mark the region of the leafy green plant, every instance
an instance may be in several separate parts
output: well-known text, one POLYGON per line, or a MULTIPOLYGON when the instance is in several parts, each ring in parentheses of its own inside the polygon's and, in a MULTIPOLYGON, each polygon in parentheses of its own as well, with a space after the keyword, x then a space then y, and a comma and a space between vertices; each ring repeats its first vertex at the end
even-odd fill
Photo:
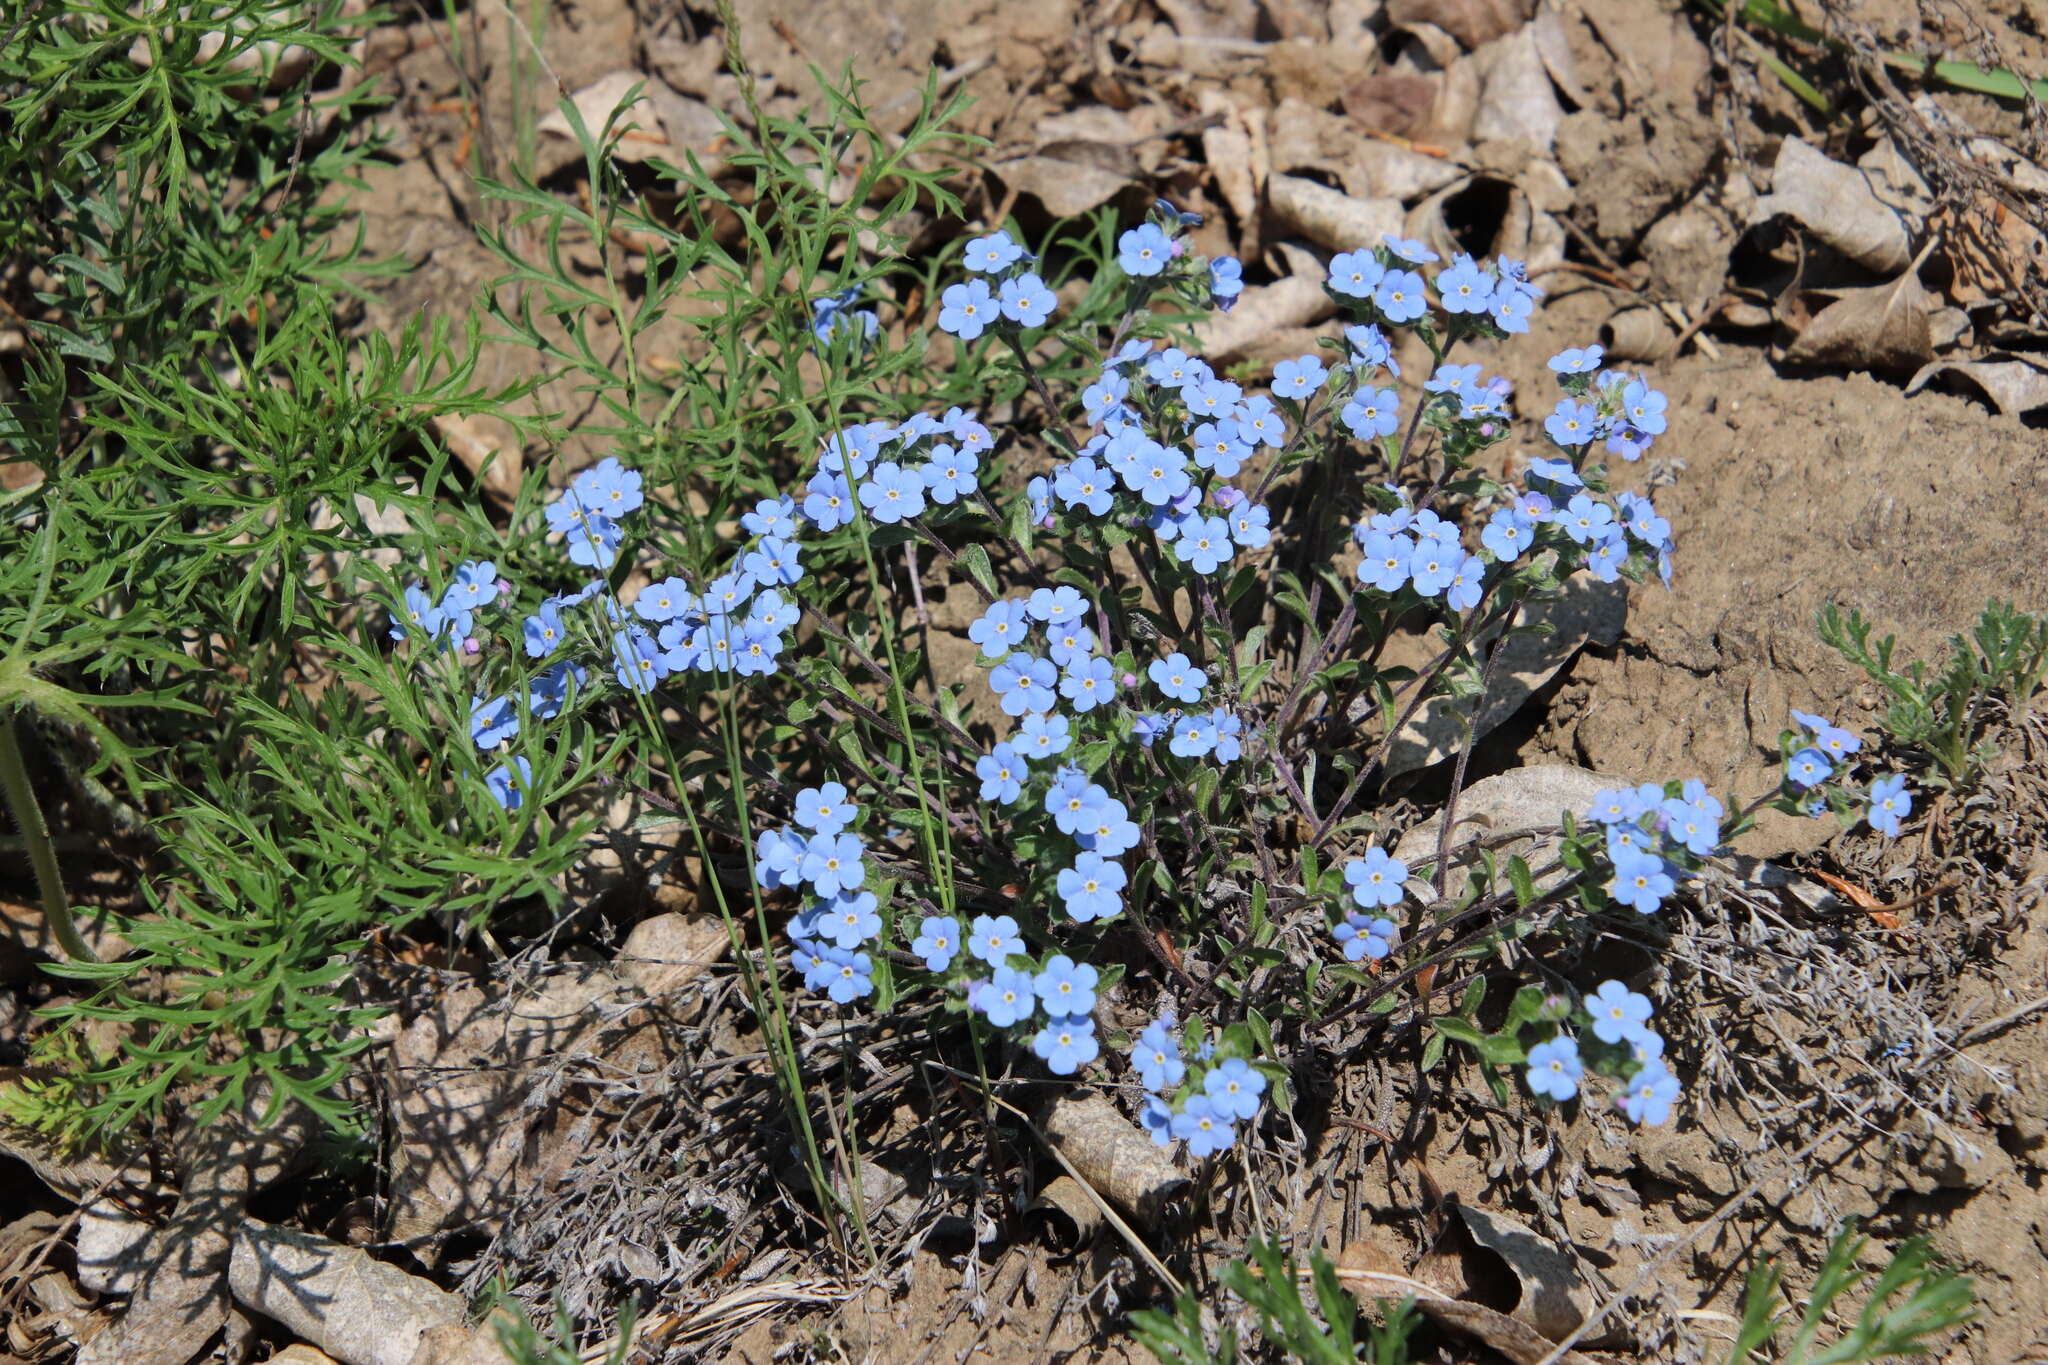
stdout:
POLYGON ((1894 665, 1897 638, 1889 635, 1871 644, 1872 624, 1853 609, 1845 615, 1832 603, 1821 608, 1816 621, 1820 638, 1884 690, 1890 699, 1882 724, 1895 743, 1925 752, 1938 767, 1930 777, 1949 787, 1967 786, 1995 750, 1980 738, 1991 702, 2024 707, 2048 675, 2048 615, 2036 616, 1995 600, 1988 601, 1971 632, 1950 637, 1948 658, 1934 674, 1919 660, 1901 668, 1894 665))
MULTIPOLYGON (((1866 1271, 1858 1264, 1869 1245, 1852 1220, 1835 1235, 1786 1346, 1773 1357, 1780 1365, 1856 1365, 1925 1354, 1937 1336, 1971 1320, 1975 1293, 1970 1279, 1935 1263, 1923 1237, 1904 1242, 1881 1272, 1866 1271), (1846 1295, 1866 1295, 1848 1330, 1826 1345, 1819 1340, 1827 1320, 1847 1316, 1837 1305, 1846 1295)), ((1782 1273, 1777 1263, 1765 1257, 1752 1268, 1745 1287, 1742 1320, 1726 1365, 1750 1365, 1794 1311, 1781 1292, 1782 1273)))
MULTIPOLYGON (((1300 1292, 1302 1277, 1295 1260, 1264 1239, 1251 1240, 1245 1259, 1231 1262, 1217 1274, 1222 1287, 1244 1301, 1258 1317, 1260 1335, 1267 1344, 1304 1365, 1406 1365, 1411 1358, 1407 1342, 1419 1320, 1410 1301, 1381 1300, 1382 1322, 1366 1324, 1364 1341, 1358 1339, 1359 1304, 1340 1284, 1333 1264, 1319 1252, 1311 1251, 1308 1278, 1316 1297, 1313 1310, 1300 1292)), ((1166 1365, 1235 1365, 1240 1358, 1236 1332, 1227 1325, 1217 1330, 1213 1348, 1204 1327, 1202 1301, 1192 1293, 1180 1296, 1171 1314, 1152 1308, 1132 1313, 1133 1336, 1166 1365)))

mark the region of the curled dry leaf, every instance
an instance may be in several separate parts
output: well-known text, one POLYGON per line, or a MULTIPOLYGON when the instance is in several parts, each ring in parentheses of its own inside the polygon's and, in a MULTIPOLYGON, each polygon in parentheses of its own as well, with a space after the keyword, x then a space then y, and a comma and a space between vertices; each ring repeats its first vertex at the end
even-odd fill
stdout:
POLYGON ((1532 26, 1524 26, 1488 43, 1473 54, 1480 77, 1479 96, 1471 127, 1472 140, 1523 144, 1548 154, 1564 114, 1553 90, 1532 26))
POLYGON ((2048 365, 2038 359, 2003 353, 1995 353, 1977 361, 1938 361, 1924 367, 1911 378, 1904 390, 1909 394, 1917 392, 1936 379, 1952 377, 1960 379, 1982 392, 2001 415, 2016 416, 2048 408, 2048 365))
POLYGON ((1063 1174, 1047 1185, 1030 1207, 1031 1212, 1050 1215, 1048 1220, 1060 1228, 1058 1240, 1066 1248, 1080 1246, 1091 1240, 1103 1222, 1099 1208, 1077 1181, 1063 1174))
POLYGON ((1615 360, 1657 362, 1667 358, 1677 338, 1677 330, 1658 308, 1647 305, 1633 305, 1619 310, 1600 328, 1599 338, 1608 356, 1615 360))
POLYGON ((1816 313, 1786 349, 1785 359, 1794 363, 1840 366, 1855 370, 1902 371, 1924 366, 1933 356, 1933 340, 1930 317, 1933 300, 1911 271, 1896 281, 1878 286, 1837 290, 1835 300, 1816 313))
POLYGON ((1489 41, 1519 29, 1529 17, 1534 7, 1533 0, 1390 0, 1386 11, 1389 22, 1396 28, 1411 28, 1418 24, 1431 24, 1450 34, 1467 50, 1475 49, 1489 41))
POLYGON ((1797 138, 1784 139, 1773 171, 1772 192, 1759 198, 1751 208, 1751 227, 1780 216, 1792 218, 1820 241, 1867 268, 1889 274, 1902 273, 1913 259, 1907 227, 1900 213, 1881 199, 1863 170, 1836 162, 1797 138))
POLYGON ((1358 199, 1299 176, 1275 175, 1267 179, 1266 205, 1279 223, 1315 243, 1334 251, 1368 249, 1378 244, 1383 236, 1400 234, 1405 216, 1399 200, 1390 198, 1358 199))
MULTIPOLYGON (((1459 801, 1452 845, 1487 835, 1558 826, 1562 813, 1582 814, 1591 807, 1597 791, 1629 783, 1623 780, 1567 764, 1536 764, 1482 779, 1464 790, 1459 801)), ((1435 858, 1442 818, 1440 811, 1429 820, 1404 833, 1393 855, 1412 867, 1435 858)), ((1534 873, 1552 861, 1560 842, 1557 835, 1527 838, 1495 850, 1503 863, 1510 854, 1520 855, 1534 873)), ((1454 896, 1461 894, 1470 867, 1479 864, 1478 850, 1468 848, 1461 854, 1454 852, 1446 892, 1454 896)), ((1567 874, 1561 871, 1537 879, 1540 890, 1554 885, 1567 874)))
POLYGON ((1132 183, 1130 172, 1109 168, 1095 160, 1069 160, 1053 153, 1058 150, 1075 151, 1073 144, 1055 144, 1044 153, 994 163, 989 170, 1011 191, 1036 197, 1053 216, 1064 217, 1084 213, 1108 201, 1132 183))
MULTIPOLYGON (((1284 329, 1310 326, 1332 315, 1337 307, 1322 285, 1322 270, 1312 261, 1294 258, 1296 272, 1269 285, 1247 287, 1230 313, 1211 315, 1193 329, 1201 352, 1217 362, 1234 359, 1271 334, 1284 329)), ((1296 249, 1300 257, 1307 257, 1307 252, 1296 249)))
POLYGON ((1511 1217, 1478 1208, 1460 1199, 1454 1206, 1475 1244, 1503 1260, 1519 1285, 1520 1297, 1511 1315, 1555 1341, 1578 1329, 1592 1312, 1593 1300, 1588 1288, 1571 1259, 1561 1248, 1511 1217))
POLYGON ((1188 1186, 1188 1177, 1176 1168, 1166 1153, 1103 1095, 1066 1095, 1055 1101, 1042 1121, 1045 1135, 1096 1190, 1126 1212, 1148 1222, 1159 1215, 1166 1201, 1188 1186))

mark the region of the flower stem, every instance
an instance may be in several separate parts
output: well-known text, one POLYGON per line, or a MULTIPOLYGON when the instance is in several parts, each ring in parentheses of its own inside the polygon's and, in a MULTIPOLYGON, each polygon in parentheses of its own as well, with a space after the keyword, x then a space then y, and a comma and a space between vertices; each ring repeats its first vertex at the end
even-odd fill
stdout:
POLYGON ((0 786, 22 832, 42 897, 44 912, 57 943, 67 957, 76 962, 94 963, 100 960, 80 935, 69 907, 53 845, 30 784, 14 728, 14 716, 10 714, 0 721, 0 786))

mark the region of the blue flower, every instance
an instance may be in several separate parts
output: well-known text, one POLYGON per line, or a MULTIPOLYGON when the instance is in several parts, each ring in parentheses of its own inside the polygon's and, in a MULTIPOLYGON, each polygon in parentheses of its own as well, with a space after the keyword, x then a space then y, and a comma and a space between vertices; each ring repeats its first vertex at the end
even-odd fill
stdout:
POLYGON ((1003 281, 1000 291, 1000 308, 1003 316, 1023 327, 1032 328, 1043 326, 1057 305, 1057 299, 1037 274, 1028 273, 1019 277, 1003 281))
POLYGON ((1669 1120, 1675 1102, 1681 1091, 1680 1082, 1660 1062, 1652 1061, 1645 1064, 1630 1081, 1621 1098, 1621 1106, 1629 1119, 1639 1125, 1658 1126, 1669 1120))
POLYGON ((1471 255, 1458 254, 1451 267, 1439 273, 1436 279, 1436 285, 1446 311, 1456 315, 1489 312, 1494 286, 1492 275, 1476 265, 1471 255))
POLYGON ((614 519, 625 516, 639 509, 643 503, 641 473, 625 468, 616 457, 606 457, 597 464, 578 473, 571 483, 571 489, 587 510, 614 519))
POLYGON ((860 503, 878 523, 891 524, 921 515, 925 509, 925 485, 921 475, 905 469, 893 460, 876 466, 871 479, 862 483, 858 491, 860 503))
POLYGON ((1230 524, 1221 517, 1210 516, 1197 519, 1178 536, 1175 546, 1176 557, 1198 574, 1211 574, 1234 555, 1230 524))
POLYGON ((1089 781, 1085 773, 1077 767, 1069 766, 1060 769, 1044 798, 1044 808, 1062 833, 1075 834, 1089 821, 1096 811, 1110 800, 1105 788, 1089 781))
POLYGON ((1027 763, 1007 742, 995 746, 991 753, 976 760, 975 771, 981 781, 980 796, 982 800, 1007 805, 1019 799, 1022 781, 1029 776, 1027 763))
POLYGON ((558 715, 567 698, 572 681, 579 690, 587 683, 587 671, 580 665, 564 660, 542 670, 529 681, 528 709, 536 719, 552 719, 558 715))
POLYGON ((1092 850, 1078 853, 1072 867, 1060 870, 1056 879, 1056 888, 1070 917, 1080 923, 1115 917, 1122 909, 1121 893, 1127 885, 1127 874, 1121 865, 1092 850))
POLYGON ((1210 295, 1211 305, 1219 310, 1227 313, 1234 304, 1242 291, 1242 263, 1236 258, 1229 255, 1212 258, 1210 265, 1210 295))
POLYGON ((1381 532, 1370 532, 1363 542, 1364 555, 1357 569, 1361 584, 1388 593, 1398 591, 1409 579, 1416 548, 1415 542, 1404 535, 1381 532))
POLYGON ((1607 885, 1608 893, 1619 903, 1630 906, 1645 914, 1654 913, 1675 889, 1674 880, 1666 870, 1663 859, 1648 852, 1611 847, 1610 855, 1614 863, 1615 876, 1607 885))
POLYGON ((852 497, 846 476, 821 471, 808 481, 801 509, 803 516, 822 532, 830 532, 850 522, 853 516, 852 497))
POLYGON ((1842 762, 1862 748, 1860 737, 1848 730, 1834 725, 1823 717, 1795 710, 1791 711, 1795 720, 1813 735, 1813 745, 1835 762, 1842 762))
POLYGON ((1182 389, 1182 400, 1189 410, 1190 420, 1232 418, 1243 393, 1239 385, 1227 381, 1214 379, 1200 384, 1191 384, 1182 389))
POLYGON ((1594 543, 1606 539, 1613 525, 1613 511, 1606 504, 1598 502, 1590 495, 1582 492, 1572 497, 1557 522, 1571 539, 1582 545, 1594 543))
POLYGON ((1053 482, 1054 493, 1067 508, 1083 507, 1092 515, 1100 516, 1108 513, 1112 504, 1113 487, 1111 477, 1091 459, 1083 456, 1057 472, 1053 482))
POLYGON ((1131 1053, 1131 1059, 1142 1083, 1150 1091, 1166 1091, 1178 1086, 1185 1075, 1185 1066, 1178 1041, 1173 1036, 1166 1021, 1162 1019, 1149 1023, 1135 1041, 1131 1053))
POLYGON ((821 899, 830 899, 843 890, 860 886, 866 879, 865 849, 858 836, 843 834, 821 835, 810 840, 799 868, 799 874, 821 899))
POLYGON ((1878 779, 1871 783, 1868 792, 1869 807, 1865 815, 1872 828, 1889 837, 1898 837, 1901 819, 1912 811, 1913 795, 1907 790, 1905 776, 1893 774, 1878 779))
POLYGON ((1032 987, 1032 979, 1028 973, 1006 967, 997 967, 988 982, 980 985, 972 994, 973 1003, 994 1026, 1009 1027, 1028 1019, 1036 1010, 1036 997, 1032 987))
POLYGON ((871 891, 842 891, 836 895, 821 902, 814 908, 819 914, 815 922, 819 938, 831 940, 839 948, 851 949, 881 933, 881 919, 878 912, 878 897, 871 891))
POLYGON ((1060 625, 1048 627, 1048 654, 1052 661, 1063 669, 1076 662, 1085 661, 1093 656, 1095 641, 1094 633, 1085 625, 1075 620, 1060 625))
POLYGON ((1033 1051, 1046 1062, 1049 1070, 1058 1075, 1071 1075, 1081 1066, 1093 1061, 1099 1056, 1099 1045, 1095 1037, 1093 1019, 1086 1016, 1051 1018, 1033 1040, 1033 1051))
POLYGON ((1653 1007, 1647 997, 1630 990, 1619 980, 1609 980, 1601 984, 1584 1002, 1595 1036, 1605 1043, 1631 1042, 1647 1031, 1644 1026, 1653 1013, 1653 1007))
MULTIPOLYGON (((841 948, 825 948, 820 955, 824 962, 823 973, 827 983, 824 988, 829 998, 835 1003, 846 1004, 873 993, 872 962, 867 953, 851 952, 841 948)), ((808 973, 806 985, 812 984, 808 973)))
POLYGON ((1194 461, 1201 468, 1213 471, 1220 478, 1235 477, 1252 448, 1238 439, 1236 422, 1232 421, 1204 423, 1197 426, 1189 437, 1194 461))
POLYGON ((1085 420, 1091 425, 1101 422, 1112 410, 1120 406, 1129 393, 1129 380, 1120 372, 1112 370, 1104 374, 1101 379, 1083 390, 1082 399, 1085 420))
POLYGON ((860 808, 848 800, 848 792, 843 783, 829 781, 817 787, 804 788, 797 793, 795 808, 796 822, 820 835, 836 835, 858 818, 860 808))
POLYGON ((1583 1065, 1576 1040, 1568 1035, 1561 1034, 1551 1040, 1531 1048, 1528 1057, 1527 1084, 1536 1093, 1562 1103, 1574 1097, 1583 1074, 1583 1065))
POLYGON ((1370 916, 1354 911, 1347 911, 1343 920, 1333 930, 1332 937, 1342 947, 1346 961, 1355 962, 1368 958, 1378 961, 1388 956, 1399 934, 1393 919, 1382 916, 1370 916))
POLYGON ((1088 602, 1074 587, 1064 585, 1056 588, 1037 588, 1030 594, 1027 604, 1028 614, 1034 619, 1052 626, 1084 617, 1088 609, 1088 602))
POLYGON ((1171 450, 1148 440, 1137 452, 1137 457, 1125 470, 1123 476, 1126 486, 1152 506, 1158 507, 1184 495, 1192 488, 1192 480, 1185 467, 1185 459, 1177 449, 1171 450))
POLYGON ((574 530, 565 537, 571 563, 602 570, 609 569, 616 561, 623 534, 618 525, 608 517, 592 512, 586 512, 574 530))
POLYGON ((502 808, 508 811, 516 811, 522 807, 526 788, 531 780, 532 770, 530 761, 523 755, 512 759, 509 764, 500 764, 485 775, 487 789, 502 808))
POLYGON ((1532 286, 1525 284, 1513 285, 1503 282, 1495 291, 1490 312, 1495 324, 1508 333, 1527 333, 1528 319, 1533 311, 1536 296, 1532 286))
POLYGON ((808 841, 805 836, 790 830, 767 830, 758 835, 754 863, 754 872, 757 883, 767 889, 794 887, 802 883, 801 864, 808 848, 808 841))
POLYGON ((1482 545, 1493 554, 1498 562, 1512 563, 1528 548, 1534 533, 1534 524, 1526 514, 1515 506, 1495 511, 1481 535, 1482 545))
POLYGON ((1118 264, 1128 275, 1146 277, 1162 274, 1173 253, 1173 244, 1164 231, 1156 224, 1148 222, 1122 233, 1118 242, 1118 264))
POLYGON ((1650 436, 1662 435, 1667 429, 1666 409, 1667 399, 1663 393, 1649 387, 1639 379, 1625 385, 1622 398, 1622 408, 1627 417, 1629 426, 1650 436))
POLYGON ((1393 323, 1402 323, 1416 320, 1426 311, 1427 301, 1422 276, 1414 271, 1390 270, 1380 282, 1374 294, 1374 304, 1386 320, 1393 323))
POLYGON ((804 572, 800 563, 800 546, 774 537, 765 537, 741 561, 746 573, 762 586, 791 585, 801 580, 804 572))
POLYGON ((810 329, 817 345, 823 347, 831 345, 835 337, 842 335, 862 341, 872 341, 879 331, 879 320, 872 310, 853 309, 848 306, 860 299, 860 288, 853 287, 836 294, 823 296, 811 302, 812 320, 810 329))
POLYGON ((562 643, 564 626, 557 606, 551 602, 543 602, 535 614, 524 619, 523 636, 526 654, 532 658, 545 658, 562 643))
MULTIPOLYGON (((672 576, 650 584, 638 593, 633 604, 634 613, 643 621, 657 624, 675 619, 695 610, 697 604, 695 596, 684 579, 672 576)), ((533 623, 529 618, 529 631, 533 623)))
POLYGON ((1004 713, 1012 717, 1052 710, 1057 702, 1055 687, 1058 677, 1057 669, 1048 659, 1015 651, 990 671, 990 688, 999 696, 1004 713))
POLYGON ((1415 591, 1423 597, 1432 597, 1446 589, 1456 575, 1463 556, 1462 551, 1426 536, 1418 541, 1409 565, 1410 578, 1415 591))
POLYGON ((1190 704, 1198 703, 1208 680, 1207 673, 1194 665, 1185 653, 1177 651, 1164 659, 1155 660, 1148 666, 1147 675, 1165 696, 1172 700, 1190 704))
POLYGON ((1333 257, 1329 266, 1328 287, 1335 292, 1357 298, 1370 298, 1386 273, 1386 268, 1371 252, 1362 250, 1355 252, 1345 252, 1333 257))
POLYGON ((1074 833, 1083 849, 1098 853, 1106 858, 1117 858, 1137 845, 1141 836, 1138 826, 1128 818, 1128 812, 1120 801, 1110 797, 1095 807, 1093 813, 1074 833))
POLYGON ((1351 860, 1345 866, 1344 875, 1355 902, 1362 908, 1389 907, 1399 905, 1406 895, 1405 886, 1410 871, 1404 862, 1394 858, 1383 849, 1375 847, 1368 850, 1364 858, 1351 860))
POLYGON ((981 616, 968 629, 969 640, 981 646, 982 657, 1000 659, 1027 638, 1030 628, 1028 609, 1023 601, 1005 599, 990 604, 981 616))
POLYGON ((911 946, 911 951, 924 960, 926 968, 934 973, 943 971, 949 966, 958 949, 959 941, 958 921, 951 917, 927 916, 922 919, 918 934, 911 946))
MULTIPOLYGON (((1001 968, 1011 954, 1023 952, 1024 945, 1015 919, 1007 915, 995 916, 979 915, 973 921, 969 949, 974 956, 993 967, 1001 968)), ((1028 976, 1023 982, 1027 995, 1031 989, 1028 976)))
POLYGON ((469 725, 471 737, 479 751, 487 751, 516 736, 519 730, 519 718, 511 697, 503 696, 486 701, 482 696, 472 696, 469 725))
POLYGON ((1794 787, 1803 790, 1813 788, 1828 778, 1832 772, 1832 766, 1826 756, 1819 749, 1809 746, 1799 750, 1786 761, 1786 780, 1794 787))
POLYGON ((973 493, 978 486, 978 455, 963 450, 957 451, 949 445, 940 445, 933 450, 931 461, 921 470, 921 477, 932 501, 941 505, 951 505, 956 499, 973 493))
POLYGON ((1305 354, 1294 360, 1280 362, 1275 368, 1272 390, 1276 396, 1287 398, 1305 398, 1320 389, 1328 377, 1328 370, 1314 354, 1305 354))
POLYGON ((1712 807, 1691 801, 1668 798, 1657 806, 1663 817, 1666 835, 1698 856, 1704 857, 1713 853, 1719 842, 1719 802, 1713 803, 1712 807))
POLYGON ((1169 750, 1178 757, 1193 758, 1205 756, 1214 749, 1216 742, 1216 729, 1209 715, 1182 715, 1175 723, 1169 750))
POLYGON ((1548 363, 1550 369, 1560 374, 1570 375, 1590 373, 1598 370, 1602 362, 1604 351, 1602 346, 1596 344, 1583 348, 1568 348, 1552 357, 1548 363))
POLYGON ((1588 553, 1585 563, 1587 569, 1598 582, 1611 583, 1617 581, 1621 567, 1628 558, 1625 535, 1618 528, 1609 528, 1606 537, 1588 553))
POLYGON ((445 612, 472 611, 491 604, 498 594, 496 565, 490 561, 475 561, 462 564, 456 570, 452 581, 444 593, 440 605, 445 612))
POLYGON ((1552 416, 1545 420, 1545 430, 1552 440, 1562 447, 1578 447, 1588 443, 1598 434, 1599 414, 1594 406, 1568 398, 1559 401, 1552 416))
POLYGON ((1430 249, 1426 243, 1418 239, 1407 239, 1392 235, 1383 235, 1383 241, 1390 252, 1397 257, 1412 264, 1428 264, 1438 262, 1441 258, 1430 249))
POLYGON ((443 614, 421 584, 415 582, 404 589, 402 606, 394 615, 395 619, 389 630, 389 639, 402 642, 408 638, 408 628, 420 631, 431 636, 440 632, 443 614))
POLYGON ((943 292, 938 321, 939 328, 968 342, 976 339, 1001 315, 998 301, 983 281, 976 279, 950 286, 943 292))
POLYGON ((655 638, 642 628, 635 626, 618 632, 613 638, 614 672, 621 686, 643 693, 649 692, 670 671, 661 648, 655 638))
POLYGON ((1145 377, 1161 387, 1178 391, 1191 382, 1206 382, 1212 376, 1207 365, 1176 347, 1171 347, 1150 356, 1144 368, 1145 377))
POLYGON ((741 520, 743 528, 750 534, 767 537, 792 538, 799 532, 795 518, 796 504, 793 498, 785 496, 773 499, 763 499, 757 502, 753 511, 743 514, 741 520))
POLYGON ((1209 719, 1216 736, 1213 756, 1220 762, 1233 762, 1242 757, 1242 740, 1243 720, 1236 715, 1228 712, 1217 711, 1210 713, 1209 719))
POLYGON ((998 231, 976 239, 969 243, 964 256, 965 269, 979 273, 996 273, 1004 270, 1025 256, 1023 248, 1012 241, 1006 231, 998 231))
POLYGON ((1285 444, 1285 424, 1269 398, 1261 395, 1241 401, 1233 420, 1233 429, 1237 439, 1250 447, 1263 446, 1277 448, 1285 444))
POLYGON ((1204 1093, 1219 1113, 1231 1118, 1250 1121, 1256 1117, 1266 1085, 1266 1079, 1241 1058, 1230 1058, 1211 1069, 1203 1079, 1204 1093))
POLYGON ((1484 563, 1476 557, 1457 550, 1451 576, 1445 588, 1445 603, 1454 611, 1468 611, 1477 606, 1483 595, 1484 563))
POLYGON ((1368 440, 1393 434, 1399 428, 1399 397, 1396 390, 1390 389, 1362 389, 1345 404, 1340 413, 1341 422, 1356 436, 1368 440))
POLYGON ((1238 506, 1228 520, 1229 535, 1237 546, 1247 549, 1261 548, 1271 542, 1270 511, 1266 506, 1247 503, 1238 506))
POLYGON ((1028 761, 1053 757, 1065 752, 1070 744, 1070 724, 1065 717, 1033 714, 1024 719, 1013 747, 1028 761))
POLYGON ((1213 1101, 1205 1095, 1194 1095, 1187 1099, 1180 1113, 1173 1118, 1172 1134, 1187 1143, 1190 1153, 1199 1158, 1205 1158, 1230 1147, 1235 1141, 1234 1126, 1229 1116, 1218 1111, 1213 1101))
POLYGON ((1035 979, 1034 988, 1048 1016, 1054 1018, 1088 1015, 1093 1010, 1099 974, 1093 966, 1078 965, 1061 953, 1050 958, 1035 979))

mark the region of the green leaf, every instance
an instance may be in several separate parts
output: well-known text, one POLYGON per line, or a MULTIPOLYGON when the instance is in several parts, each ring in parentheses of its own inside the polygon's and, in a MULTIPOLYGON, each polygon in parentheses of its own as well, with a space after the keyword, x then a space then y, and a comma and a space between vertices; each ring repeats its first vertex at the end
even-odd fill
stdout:
POLYGON ((986 548, 977 543, 971 543, 958 552, 957 561, 964 568, 972 582, 981 589, 988 599, 995 600, 1001 596, 986 548))

